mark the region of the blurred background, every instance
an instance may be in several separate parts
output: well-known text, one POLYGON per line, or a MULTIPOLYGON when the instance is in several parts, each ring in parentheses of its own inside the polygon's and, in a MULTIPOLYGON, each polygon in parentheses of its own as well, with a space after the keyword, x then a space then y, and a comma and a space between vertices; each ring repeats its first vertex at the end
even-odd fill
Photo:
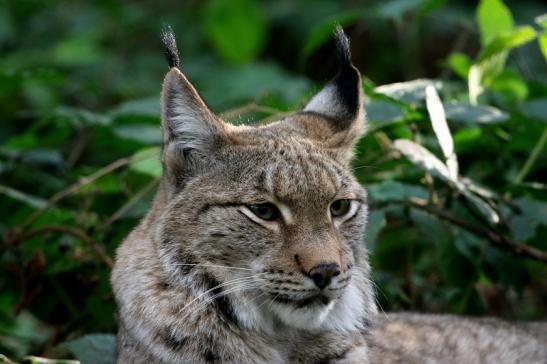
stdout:
POLYGON ((370 190, 371 214, 365 240, 370 251, 377 293, 381 309, 499 316, 511 319, 545 319, 547 315, 547 69, 547 7, 543 1, 490 0, 474 1, 423 0, 360 1, 308 0, 112 1, 0 0, 0 303, 0 353, 18 361, 28 355, 55 357, 75 356, 83 362, 112 362, 113 336, 86 334, 115 333, 115 307, 108 278, 116 247, 148 209, 161 172, 158 157, 160 139, 159 91, 167 67, 158 35, 164 23, 169 23, 177 34, 183 70, 214 110, 235 124, 271 121, 299 108, 337 71, 332 39, 334 24, 341 24, 352 41, 353 61, 362 74, 370 130, 359 144, 353 167, 360 181, 370 190), (445 156, 450 141, 437 137, 426 106, 424 88, 430 84, 439 91, 451 133, 460 173, 453 173, 445 156))

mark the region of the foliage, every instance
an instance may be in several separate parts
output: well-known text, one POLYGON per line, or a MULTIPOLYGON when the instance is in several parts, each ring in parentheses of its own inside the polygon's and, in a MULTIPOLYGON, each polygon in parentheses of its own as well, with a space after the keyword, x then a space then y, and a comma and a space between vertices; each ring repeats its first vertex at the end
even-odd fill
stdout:
MULTIPOLYGON (((369 192, 371 209, 365 240, 369 247, 379 302, 385 311, 398 309, 494 316, 523 319, 547 317, 547 220, 546 150, 547 136, 547 24, 540 3, 481 0, 477 8, 466 3, 431 0, 357 2, 347 1, 255 1, 251 0, 166 3, 73 2, 24 0, 16 2, 0 1, 0 217, 0 272, 0 352, 19 361, 29 355, 66 358, 71 355, 87 364, 95 351, 106 362, 112 358, 115 308, 108 277, 117 245, 147 211, 161 172, 159 160, 159 82, 167 69, 157 37, 163 22, 171 23, 179 39, 184 70, 212 107, 234 123, 251 123, 274 119, 299 108, 336 69, 330 36, 334 23, 343 24, 352 39, 353 59, 364 75, 369 134, 359 142, 352 168, 369 192)), ((43 362, 37 357, 27 357, 26 362, 43 362)))

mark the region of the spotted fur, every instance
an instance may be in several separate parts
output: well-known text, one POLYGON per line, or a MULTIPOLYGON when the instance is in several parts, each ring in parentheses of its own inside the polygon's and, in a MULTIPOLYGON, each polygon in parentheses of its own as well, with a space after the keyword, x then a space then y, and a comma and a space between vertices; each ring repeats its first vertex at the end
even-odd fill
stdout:
MULTIPOLYGON (((405 355, 415 358, 430 353, 406 346, 405 341, 417 327, 424 343, 415 342, 417 349, 427 341, 428 332, 441 332, 436 319, 425 317, 421 320, 395 316, 392 321, 382 321, 375 304, 366 249, 362 239, 367 217, 367 194, 348 168, 353 146, 364 130, 363 98, 359 73, 350 61, 349 41, 339 27, 335 34, 340 62, 340 72, 301 111, 276 122, 256 127, 230 125, 210 110, 181 70, 174 36, 168 28, 163 36, 170 69, 165 78, 162 91, 163 177, 150 211, 118 249, 112 281, 119 312, 118 363, 363 363, 406 362, 405 355), (337 267, 324 288, 319 287, 311 272, 321 266, 337 267), (263 219, 253 212, 252 205, 271 203, 279 214, 274 220, 263 219), (340 199, 351 200, 344 215, 334 216, 329 210, 332 202, 340 199)), ((450 353, 465 346, 448 334, 438 333, 439 340, 457 341, 453 346, 444 346, 433 353, 451 358, 450 353)), ((471 335, 480 324, 464 322, 465 331, 471 335)), ((443 318, 449 323, 457 326, 452 318, 443 318)))

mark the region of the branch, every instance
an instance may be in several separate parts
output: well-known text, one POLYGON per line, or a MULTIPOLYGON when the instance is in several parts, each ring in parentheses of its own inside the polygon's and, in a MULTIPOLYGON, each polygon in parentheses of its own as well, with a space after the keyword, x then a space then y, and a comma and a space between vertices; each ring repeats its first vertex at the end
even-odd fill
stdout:
POLYGON ((53 225, 34 229, 19 235, 15 235, 10 237, 9 245, 15 245, 17 242, 28 239, 35 236, 53 232, 65 233, 73 236, 84 242, 101 260, 108 268, 113 269, 113 261, 103 250, 95 240, 90 237, 82 230, 74 227, 62 225, 53 225))
POLYGON ((116 221, 122 216, 134 205, 150 192, 159 183, 159 179, 155 179, 149 183, 140 190, 115 212, 107 219, 101 227, 103 229, 109 226, 116 221))
POLYGON ((535 259, 547 263, 547 252, 545 252, 515 240, 486 227, 476 225, 460 219, 444 210, 433 206, 423 199, 413 198, 405 201, 393 201, 393 202, 405 204, 411 207, 425 211, 443 220, 447 221, 476 235, 486 239, 496 246, 507 249, 518 255, 535 259))
POLYGON ((23 230, 31 224, 47 210, 68 196, 78 191, 83 187, 112 172, 135 161, 135 159, 131 157, 126 157, 117 160, 104 167, 99 169, 90 175, 80 178, 78 181, 67 188, 56 193, 49 198, 46 206, 33 212, 18 228, 23 229, 23 230))

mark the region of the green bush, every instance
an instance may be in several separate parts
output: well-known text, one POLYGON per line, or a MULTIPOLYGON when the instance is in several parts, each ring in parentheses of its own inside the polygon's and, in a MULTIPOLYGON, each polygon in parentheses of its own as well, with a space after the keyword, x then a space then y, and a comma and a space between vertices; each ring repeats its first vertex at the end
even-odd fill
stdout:
MULTIPOLYGON (((541 16, 542 2, 515 2, 507 6, 500 0, 482 0, 478 6, 440 0, 348 1, 290 1, 216 0, 179 4, 102 1, 0 1, 0 235, 0 353, 19 360, 28 355, 67 357, 71 354, 86 364, 96 351, 107 362, 112 362, 113 337, 95 333, 115 333, 115 307, 108 277, 116 247, 147 211, 161 172, 159 161, 159 89, 166 67, 158 36, 163 22, 171 23, 178 37, 183 69, 213 108, 235 124, 268 121, 299 108, 336 70, 331 34, 335 24, 342 24, 352 39, 353 57, 364 76, 369 133, 358 144, 353 169, 370 194, 371 211, 365 241, 370 250, 379 304, 384 309, 500 316, 513 319, 535 319, 547 316, 547 171, 547 14, 541 16)), ((28 357, 28 362, 40 362, 40 358, 28 357)))

